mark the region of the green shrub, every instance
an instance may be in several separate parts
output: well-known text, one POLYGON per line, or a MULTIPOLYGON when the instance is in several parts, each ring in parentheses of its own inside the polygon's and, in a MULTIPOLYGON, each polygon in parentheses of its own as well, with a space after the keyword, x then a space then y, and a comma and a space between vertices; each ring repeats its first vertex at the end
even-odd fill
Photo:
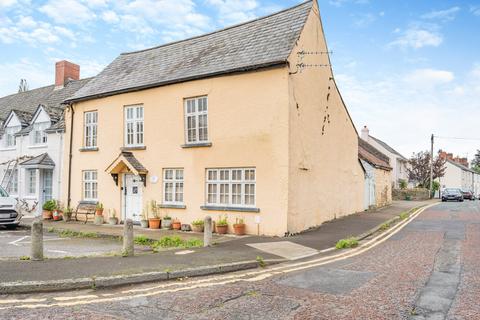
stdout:
POLYGON ((383 231, 387 230, 390 226, 390 225, 389 223, 385 223, 381 225, 380 230, 383 231))
POLYGON ((152 243, 151 242, 151 246, 154 251, 156 251, 160 248, 191 248, 204 246, 202 241, 198 239, 194 239, 184 240, 182 239, 178 236, 166 236, 152 243))
POLYGON ((191 222, 192 225, 197 226, 203 226, 204 224, 204 220, 202 220, 198 219, 200 220, 195 220, 191 222))
POLYGON ((52 211, 56 209, 57 205, 56 201, 52 199, 47 201, 43 204, 42 209, 48 211, 52 211))
POLYGON ((399 181, 399 185, 400 189, 405 190, 403 189, 407 189, 408 184, 406 180, 404 179, 400 179, 399 181))
POLYGON ((134 238, 134 243, 138 245, 142 245, 146 246, 151 245, 154 241, 150 239, 143 235, 139 235, 134 238))
POLYGON ((337 242, 335 247, 338 249, 352 248, 358 246, 358 244, 359 244, 357 239, 353 237, 349 237, 351 238, 343 239, 342 239, 337 242))
POLYGON ((217 220, 216 226, 228 226, 227 216, 221 217, 223 216, 220 216, 218 222, 217 220))

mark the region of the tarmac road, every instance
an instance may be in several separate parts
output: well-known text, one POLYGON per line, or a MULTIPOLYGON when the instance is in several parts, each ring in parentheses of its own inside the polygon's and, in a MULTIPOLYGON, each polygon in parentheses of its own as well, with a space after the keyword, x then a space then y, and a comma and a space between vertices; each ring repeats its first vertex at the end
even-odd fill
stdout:
POLYGON ((280 271, 269 269, 173 282, 151 283, 114 289, 28 295, 13 295, 0 297, 0 318, 7 319, 233 319, 480 319, 480 249, 480 201, 470 202, 460 203, 441 203, 426 210, 404 228, 384 242, 357 256, 327 264, 303 268, 300 262, 294 262, 280 271))

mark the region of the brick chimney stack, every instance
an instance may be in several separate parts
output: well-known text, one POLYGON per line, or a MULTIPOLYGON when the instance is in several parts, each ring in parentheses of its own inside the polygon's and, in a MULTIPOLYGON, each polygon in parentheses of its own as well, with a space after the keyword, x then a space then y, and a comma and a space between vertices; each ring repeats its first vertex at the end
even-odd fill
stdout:
POLYGON ((65 60, 62 61, 56 62, 55 69, 55 86, 58 88, 62 88, 71 80, 80 80, 80 66, 65 60))
POLYGON ((364 140, 368 142, 369 138, 369 130, 367 126, 366 125, 362 128, 361 133, 361 138, 364 140))

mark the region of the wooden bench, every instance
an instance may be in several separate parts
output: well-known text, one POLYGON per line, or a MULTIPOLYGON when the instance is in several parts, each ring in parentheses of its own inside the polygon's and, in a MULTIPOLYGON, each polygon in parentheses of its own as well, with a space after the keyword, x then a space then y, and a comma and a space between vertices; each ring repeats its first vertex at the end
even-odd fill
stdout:
POLYGON ((80 201, 77 206, 75 212, 74 210, 75 221, 78 221, 78 214, 84 214, 85 216, 85 225, 88 221, 88 216, 91 215, 95 218, 95 214, 97 202, 90 202, 80 201))

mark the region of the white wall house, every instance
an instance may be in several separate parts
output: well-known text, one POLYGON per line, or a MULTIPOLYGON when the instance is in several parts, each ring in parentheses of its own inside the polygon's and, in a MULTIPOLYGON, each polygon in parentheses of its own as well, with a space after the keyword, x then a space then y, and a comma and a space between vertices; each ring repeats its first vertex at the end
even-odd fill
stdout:
POLYGON ((446 159, 445 167, 446 167, 445 173, 443 177, 439 178, 439 182, 442 190, 446 188, 457 188, 465 190, 472 190, 477 197, 480 193, 480 175, 471 169, 451 160, 446 159))
POLYGON ((19 199, 23 199, 29 203, 30 208, 37 204, 34 214, 39 214, 43 203, 49 199, 60 199, 62 178, 64 126, 63 115, 64 108, 62 104, 65 99, 84 85, 89 79, 79 80, 79 67, 66 61, 56 63, 56 84, 15 94, 0 98, 0 119, 2 123, 0 131, 0 182, 2 187, 7 190, 9 194, 19 199))
POLYGON ((361 133, 361 138, 377 149, 389 158, 389 164, 392 168, 392 174, 391 176, 393 188, 399 188, 399 181, 404 180, 408 183, 409 179, 407 170, 408 164, 408 159, 402 155, 383 141, 374 137, 369 134, 369 130, 367 126, 363 126, 361 133))

